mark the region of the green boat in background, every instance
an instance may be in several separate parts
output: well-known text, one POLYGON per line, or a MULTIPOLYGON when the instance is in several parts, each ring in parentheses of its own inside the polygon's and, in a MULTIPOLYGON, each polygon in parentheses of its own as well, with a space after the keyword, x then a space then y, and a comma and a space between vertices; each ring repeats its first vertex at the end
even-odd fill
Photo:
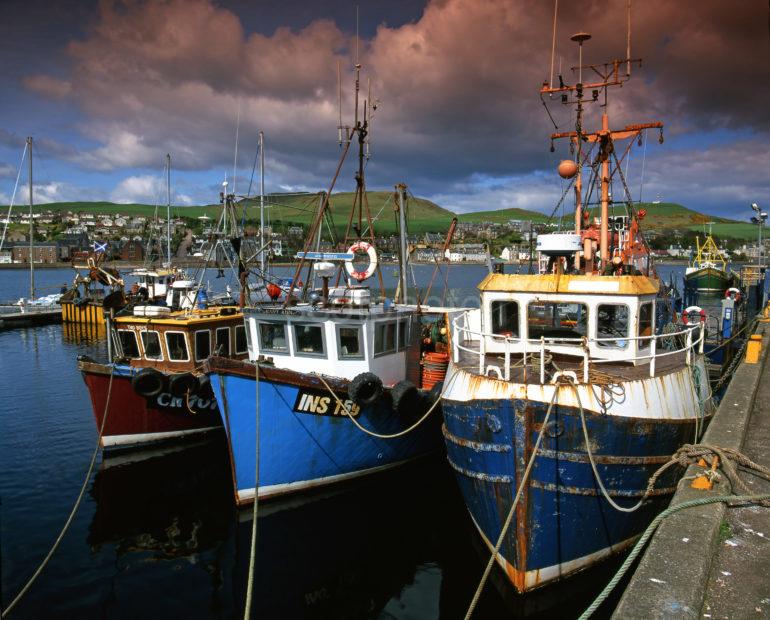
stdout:
POLYGON ((700 293, 711 294, 722 294, 733 285, 734 279, 733 274, 728 272, 726 259, 716 244, 710 232, 706 238, 702 246, 696 236, 696 242, 697 254, 687 268, 684 276, 686 284, 690 285, 700 293))

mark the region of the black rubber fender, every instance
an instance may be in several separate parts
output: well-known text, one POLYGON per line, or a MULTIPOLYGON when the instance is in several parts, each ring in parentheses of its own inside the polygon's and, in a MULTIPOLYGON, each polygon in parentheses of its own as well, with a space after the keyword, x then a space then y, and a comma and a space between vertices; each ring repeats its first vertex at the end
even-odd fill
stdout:
POLYGON ((184 397, 185 395, 195 393, 199 387, 199 382, 196 376, 189 372, 184 372, 180 373, 176 373, 169 376, 169 391, 173 397, 184 397))
POLYGON ((211 381, 208 375, 204 374, 198 375, 198 384, 199 382, 198 391, 199 394, 207 394, 211 389, 211 381))
POLYGON ((365 372, 357 375, 350 383, 348 387, 348 397, 360 406, 364 406, 372 404, 380 398, 383 392, 383 385, 381 379, 373 373, 369 372, 365 372))
POLYGON ((153 397, 163 392, 166 384, 166 378, 164 374, 153 368, 143 368, 132 377, 131 382, 133 389, 140 395, 146 397, 153 397))
POLYGON ((418 413, 421 407, 421 398, 416 386, 411 382, 407 380, 402 380, 395 385, 391 390, 392 405, 394 411, 403 416, 418 413))

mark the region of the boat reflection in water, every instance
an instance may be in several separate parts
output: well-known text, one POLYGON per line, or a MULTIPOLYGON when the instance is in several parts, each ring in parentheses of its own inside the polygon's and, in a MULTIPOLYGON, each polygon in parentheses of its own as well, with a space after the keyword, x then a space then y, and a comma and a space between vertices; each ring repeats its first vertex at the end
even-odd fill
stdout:
MULTIPOLYGON (((444 460, 435 457, 395 471, 295 498, 260 503, 254 614, 265 618, 460 617, 483 570, 470 543, 470 524, 444 460)), ((179 450, 115 456, 105 460, 90 491, 97 506, 87 537, 93 553, 102 555, 102 565, 110 574, 108 591, 99 593, 98 611, 108 616, 135 617, 151 610, 153 616, 230 617, 242 614, 248 571, 251 529, 251 508, 239 511, 233 506, 231 477, 224 443, 216 440, 179 450), (168 592, 168 597, 153 596, 158 592, 168 592)), ((490 588, 480 603, 478 618, 501 614, 500 600, 490 588)))
POLYGON ((66 322, 61 324, 63 341, 74 344, 93 344, 106 338, 106 328, 104 323, 94 324, 96 323, 76 323, 66 322))

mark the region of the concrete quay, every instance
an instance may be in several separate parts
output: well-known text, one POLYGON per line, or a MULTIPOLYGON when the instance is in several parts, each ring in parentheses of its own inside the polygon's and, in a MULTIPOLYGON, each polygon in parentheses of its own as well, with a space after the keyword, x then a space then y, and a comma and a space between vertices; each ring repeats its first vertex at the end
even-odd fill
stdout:
MULTIPOLYGON (((770 618, 770 508, 759 506, 728 507, 723 502, 682 510, 666 518, 655 532, 612 617, 617 618, 696 618, 715 619, 770 618)), ((762 337, 762 347, 757 364, 743 363, 739 366, 701 443, 739 450, 752 460, 770 468, 770 366, 767 362, 770 349, 770 324, 761 324, 756 333, 762 337)), ((729 482, 723 475, 710 491, 691 488, 692 478, 703 471, 703 467, 689 466, 670 505, 700 498, 733 494, 729 482)), ((740 472, 741 480, 756 494, 770 492, 770 482, 746 472, 740 472)))

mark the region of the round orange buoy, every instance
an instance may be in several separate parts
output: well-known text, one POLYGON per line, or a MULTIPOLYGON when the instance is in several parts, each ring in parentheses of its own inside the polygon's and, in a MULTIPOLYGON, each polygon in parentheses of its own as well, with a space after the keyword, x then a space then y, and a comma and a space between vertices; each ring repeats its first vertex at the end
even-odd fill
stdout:
POLYGON ((577 173, 578 168, 576 162, 572 160, 562 160, 559 164, 557 169, 559 174, 562 178, 567 179, 574 177, 577 173))
POLYGON ((272 283, 266 285, 266 290, 269 296, 273 300, 277 300, 280 295, 282 291, 280 287, 272 283))

